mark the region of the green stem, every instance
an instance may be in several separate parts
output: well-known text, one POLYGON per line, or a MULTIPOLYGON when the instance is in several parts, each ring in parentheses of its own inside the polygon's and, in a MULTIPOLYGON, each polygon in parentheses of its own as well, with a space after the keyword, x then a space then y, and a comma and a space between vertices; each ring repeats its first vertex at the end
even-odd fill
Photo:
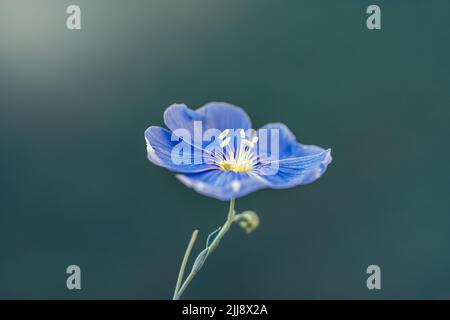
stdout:
MULTIPOLYGON (((227 220, 221 228, 219 232, 216 237, 208 248, 208 256, 213 251, 214 251, 220 242, 220 241, 229 229, 233 221, 235 214, 235 200, 231 198, 227 220)), ((177 281, 177 286, 174 293, 173 300, 179 300, 181 296, 184 292, 194 277, 196 276, 196 272, 191 272, 186 279, 182 286, 179 289, 179 284, 177 281)), ((180 283, 184 273, 184 269, 186 265, 190 252, 192 248, 191 245, 192 239, 191 237, 191 241, 185 254, 182 265, 182 269, 180 269, 179 278, 178 280, 180 283)))
POLYGON ((216 237, 209 247, 209 252, 212 252, 218 245, 223 236, 224 236, 229 229, 233 221, 235 214, 235 209, 234 211, 235 203, 235 199, 231 199, 230 202, 229 210, 226 222, 224 224, 216 237))
POLYGON ((195 242, 198 235, 198 230, 194 230, 193 232, 184 256, 180 269, 173 297, 175 298, 180 287, 183 279, 185 269, 191 252, 195 242))

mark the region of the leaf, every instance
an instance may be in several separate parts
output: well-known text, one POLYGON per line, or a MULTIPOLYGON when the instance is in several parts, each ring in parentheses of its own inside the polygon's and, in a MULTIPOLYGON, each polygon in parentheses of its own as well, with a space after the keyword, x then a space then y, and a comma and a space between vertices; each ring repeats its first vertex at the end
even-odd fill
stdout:
POLYGON ((196 273, 201 269, 208 255, 209 248, 207 248, 200 252, 195 261, 192 268, 191 273, 195 274, 196 273))
POLYGON ((222 227, 217 228, 216 230, 209 234, 208 238, 207 236, 206 247, 208 248, 210 246, 217 236, 222 227))

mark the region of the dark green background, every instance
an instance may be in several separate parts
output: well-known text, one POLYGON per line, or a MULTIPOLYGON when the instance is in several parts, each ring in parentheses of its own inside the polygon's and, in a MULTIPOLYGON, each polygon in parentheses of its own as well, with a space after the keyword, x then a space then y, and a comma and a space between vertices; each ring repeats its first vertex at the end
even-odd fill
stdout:
POLYGON ((326 174, 314 184, 287 190, 262 190, 237 201, 237 210, 252 209, 260 213, 261 227, 249 236, 235 225, 185 294, 185 298, 232 299, 409 298, 450 298, 450 214, 449 191, 450 43, 450 1, 263 1, 259 0, 187 1, 33 1, 1 0, 0 7, 0 299, 88 298, 163 299, 171 298, 181 259, 193 228, 201 229, 195 253, 203 246, 206 235, 224 222, 228 204, 199 195, 182 185, 171 172, 147 162, 143 132, 149 125, 163 125, 162 115, 165 108, 176 101, 196 108, 210 101, 225 101, 244 107, 256 127, 275 121, 285 122, 303 143, 332 147, 334 159, 326 174), (66 30, 66 6, 74 3, 82 7, 82 31, 66 30), (382 31, 369 31, 366 27, 366 6, 377 3, 382 9, 382 31), (72 263, 82 268, 82 291, 67 291, 65 268, 72 263), (382 291, 369 291, 366 287, 366 267, 372 263, 382 267, 382 291))

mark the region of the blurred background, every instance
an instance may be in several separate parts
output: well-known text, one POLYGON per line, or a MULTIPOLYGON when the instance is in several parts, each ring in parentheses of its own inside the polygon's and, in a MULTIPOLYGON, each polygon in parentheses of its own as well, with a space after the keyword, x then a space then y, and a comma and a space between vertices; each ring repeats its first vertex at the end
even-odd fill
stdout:
POLYGON ((276 120, 289 126, 300 142, 333 148, 333 161, 325 175, 315 183, 288 190, 261 190, 237 201, 237 210, 253 209, 260 214, 261 226, 249 236, 235 224, 184 295, 188 299, 375 299, 450 299, 450 181, 447 167, 450 155, 448 146, 450 107, 449 1, 376 1, 381 8, 382 31, 368 31, 366 8, 375 1, 357 0, 264 1, 260 0, 128 1, 42 1, 0 0, 0 299, 170 299, 187 242, 194 227, 201 231, 194 253, 200 252, 207 235, 225 221, 228 203, 202 196, 183 186, 171 172, 147 162, 143 131, 150 125, 163 125, 162 114, 166 107, 178 101, 196 109, 209 101, 224 101, 244 107, 251 117, 255 128, 276 120), (82 30, 72 32, 66 28, 66 8, 73 3, 82 7, 82 30), (66 267, 72 264, 81 266, 82 291, 66 289, 66 267), (366 268, 373 263, 381 267, 381 290, 366 289, 366 268))

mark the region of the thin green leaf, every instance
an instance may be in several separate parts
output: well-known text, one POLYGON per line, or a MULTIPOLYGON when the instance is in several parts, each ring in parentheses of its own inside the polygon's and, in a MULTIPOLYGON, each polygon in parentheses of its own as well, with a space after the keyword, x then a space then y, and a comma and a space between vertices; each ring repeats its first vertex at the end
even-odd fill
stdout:
POLYGON ((207 237, 206 246, 208 248, 210 246, 217 236, 218 234, 221 229, 221 227, 218 228, 208 235, 210 236, 207 237))

